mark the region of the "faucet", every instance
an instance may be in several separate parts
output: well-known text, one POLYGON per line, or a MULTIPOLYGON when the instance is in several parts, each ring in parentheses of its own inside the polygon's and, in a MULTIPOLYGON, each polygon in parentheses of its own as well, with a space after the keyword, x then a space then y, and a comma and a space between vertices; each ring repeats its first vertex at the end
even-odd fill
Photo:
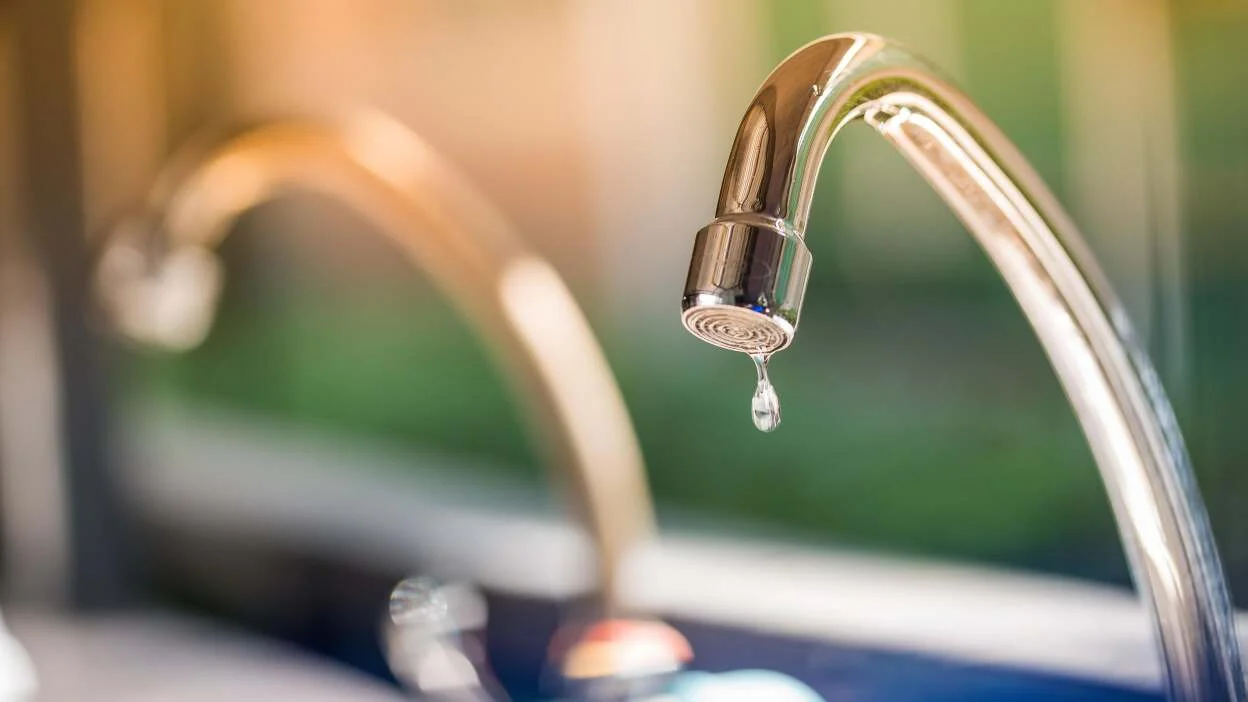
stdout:
POLYGON ((1245 689, 1229 596, 1205 511, 1174 414, 1151 363, 1132 333, 1127 317, 1071 221, 1015 147, 968 98, 898 44, 878 36, 854 33, 828 36, 803 47, 782 62, 765 81, 746 110, 730 154, 714 220, 696 236, 682 303, 682 323, 692 334, 718 347, 752 354, 760 365, 760 393, 766 383, 765 360, 794 341, 812 259, 804 238, 817 174, 828 145, 843 127, 861 118, 892 144, 931 185, 974 236, 1002 276, 1043 345, 1088 440, 1107 491, 1136 586, 1150 610, 1171 700, 1245 700, 1245 689))
POLYGON ((294 187, 343 199, 379 227, 413 263, 428 273, 445 297, 485 336, 514 386, 544 449, 557 466, 596 551, 599 605, 609 612, 617 605, 616 579, 621 559, 653 531, 653 514, 641 452, 622 396, 586 318, 556 270, 528 247, 490 202, 408 128, 380 112, 361 111, 335 123, 294 120, 265 122, 220 143, 188 145, 158 177, 141 212, 123 219, 103 242, 97 259, 96 289, 108 320, 130 339, 176 350, 195 346, 208 333, 223 275, 215 250, 242 213, 294 187))

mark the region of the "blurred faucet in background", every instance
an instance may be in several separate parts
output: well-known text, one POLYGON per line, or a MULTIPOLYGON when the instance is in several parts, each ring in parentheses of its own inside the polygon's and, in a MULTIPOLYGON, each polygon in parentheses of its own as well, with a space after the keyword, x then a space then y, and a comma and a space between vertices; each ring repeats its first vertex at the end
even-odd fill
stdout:
POLYGON ((683 323, 690 332, 713 345, 753 355, 760 367, 759 384, 775 402, 765 375, 765 360, 793 342, 812 260, 804 238, 817 175, 829 143, 844 126, 861 118, 892 143, 927 180, 976 237, 1031 322, 1069 398, 1099 466, 1138 587, 1153 614, 1172 700, 1245 700, 1244 680, 1224 577, 1187 454, 1171 408, 1147 356, 1136 341, 1125 314, 1071 222, 1016 149, 966 97, 896 44, 870 34, 841 34, 815 41, 790 56, 767 78, 746 111, 729 158, 714 221, 698 233, 683 297, 683 323))
POLYGON ((641 454, 624 402, 586 319, 557 272, 525 245, 503 218, 478 192, 405 126, 378 112, 361 111, 336 124, 276 120, 219 143, 188 148, 159 176, 144 210, 118 225, 101 245, 96 282, 100 303, 117 330, 138 341, 178 350, 196 345, 207 333, 224 276, 214 251, 242 213, 292 188, 309 189, 347 202, 380 228, 442 290, 446 300, 472 322, 496 353, 552 461, 557 464, 595 549, 602 610, 614 610, 618 562, 652 531, 652 508, 641 454))

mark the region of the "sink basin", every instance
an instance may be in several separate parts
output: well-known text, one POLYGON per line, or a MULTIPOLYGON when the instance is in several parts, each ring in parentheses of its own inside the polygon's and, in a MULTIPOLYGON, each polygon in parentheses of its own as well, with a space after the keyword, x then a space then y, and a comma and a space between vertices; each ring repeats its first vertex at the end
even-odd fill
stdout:
MULTIPOLYGON (((1054 577, 977 566, 800 546, 698 523, 665 531, 661 539, 629 557, 620 592, 627 609, 656 616, 676 626, 693 643, 695 671, 766 669, 794 676, 830 700, 1161 700, 1161 669, 1144 610, 1130 590, 1054 577)), ((240 602, 256 598, 268 608, 289 598, 278 587, 282 565, 294 557, 326 564, 317 579, 361 583, 357 589, 338 587, 325 605, 333 613, 305 623, 306 611, 283 614, 300 627, 239 619, 255 630, 290 641, 376 675, 386 675, 376 632, 378 608, 398 579, 433 563, 481 586, 488 594, 489 625, 486 639, 493 668, 518 702, 540 700, 548 692, 546 648, 558 627, 592 591, 587 545, 574 526, 515 497, 493 503, 465 492, 439 491, 439 481, 421 481, 407 462, 386 463, 364 452, 309 450, 250 439, 256 431, 202 419, 178 425, 166 416, 163 424, 148 420, 132 445, 145 449, 130 463, 139 505, 160 534, 178 536, 166 546, 164 579, 232 592, 228 567, 182 568, 176 554, 213 552, 192 544, 228 544, 231 559, 247 558, 247 572, 263 572, 276 589, 239 594, 240 602), (240 502, 236 486, 246 481, 253 490, 240 502), (341 504, 370 504, 371 510, 339 510, 341 504), (453 544, 435 537, 457 533, 453 544)))

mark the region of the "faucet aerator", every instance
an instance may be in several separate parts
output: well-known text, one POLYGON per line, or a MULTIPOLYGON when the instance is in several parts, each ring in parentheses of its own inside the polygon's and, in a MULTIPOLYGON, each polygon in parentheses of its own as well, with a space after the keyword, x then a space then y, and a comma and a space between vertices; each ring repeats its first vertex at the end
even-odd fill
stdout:
POLYGON ((697 234, 682 303, 682 323, 693 335, 715 346, 754 355, 769 355, 785 348, 793 341, 811 266, 811 255, 801 236, 761 223, 727 218, 715 221, 697 234))

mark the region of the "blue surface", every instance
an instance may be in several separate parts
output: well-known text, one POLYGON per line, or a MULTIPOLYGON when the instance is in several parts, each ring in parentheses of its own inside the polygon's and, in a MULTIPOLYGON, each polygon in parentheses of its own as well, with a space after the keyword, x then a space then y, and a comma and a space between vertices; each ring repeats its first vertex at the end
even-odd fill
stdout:
POLYGON ((827 700, 878 700, 892 702, 986 702, 990 700, 1080 700, 1112 702, 1161 701, 1163 696, 1036 672, 950 662, 913 654, 877 651, 691 623, 675 623, 678 629, 689 638, 697 655, 695 668, 712 671, 759 668, 785 673, 809 685, 827 700))
MULTIPOLYGON (((850 647, 823 642, 677 620, 669 621, 691 641, 696 657, 691 669, 717 673, 747 669, 776 671, 805 683, 830 702, 876 701, 897 702, 982 702, 1008 700, 1084 701, 1095 702, 1161 702, 1161 692, 1144 692, 1033 671, 952 662, 921 655, 850 647)), ((553 689, 544 662, 545 647, 533 642, 547 640, 558 622, 558 610, 550 603, 491 597, 490 656, 496 672, 517 700, 539 700, 553 689)))
POLYGON ((770 671, 754 670, 743 670, 727 673, 715 674, 697 671, 686 671, 678 676, 671 687, 673 698, 682 702, 718 702, 725 699, 744 700, 766 700, 770 702, 827 702, 806 685, 790 677, 770 671))

